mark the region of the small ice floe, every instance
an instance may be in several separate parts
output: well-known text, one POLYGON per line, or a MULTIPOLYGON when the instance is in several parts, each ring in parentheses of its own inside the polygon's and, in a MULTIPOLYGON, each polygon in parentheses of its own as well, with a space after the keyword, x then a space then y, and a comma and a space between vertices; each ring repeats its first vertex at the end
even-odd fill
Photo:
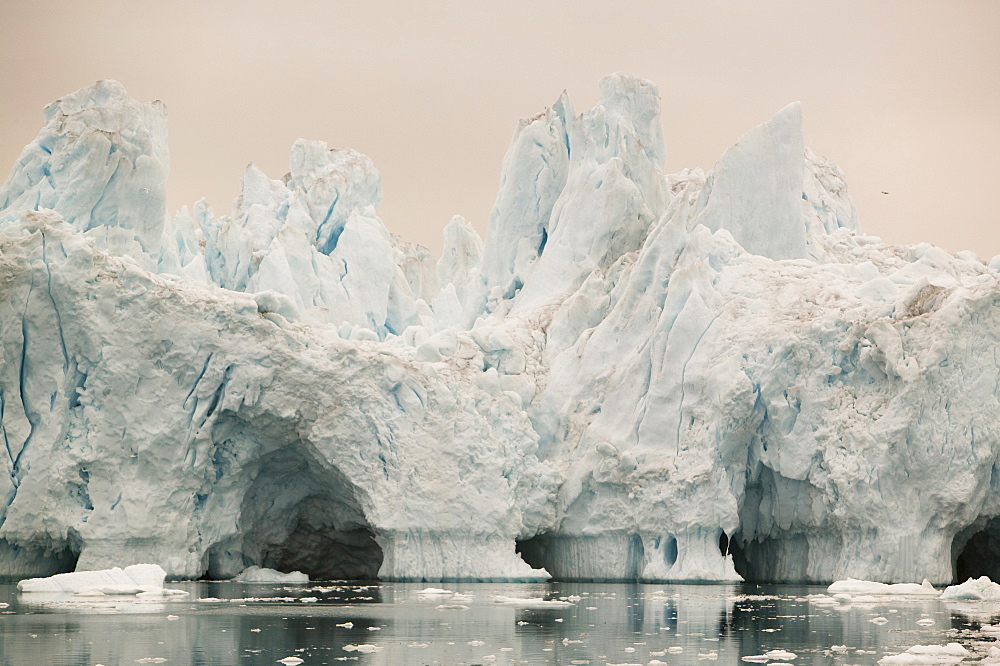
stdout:
POLYGON ((750 663, 766 663, 770 661, 769 657, 765 655, 748 655, 741 658, 742 661, 750 663))
POLYGON ((354 624, 351 622, 347 622, 343 623, 337 624, 335 626, 343 628, 349 629, 353 628, 354 624))
POLYGON ((134 663, 147 663, 156 664, 168 662, 168 658, 156 657, 147 657, 145 658, 136 659, 134 663))
POLYGON ((697 653, 697 659, 702 660, 718 660, 718 652, 713 650, 706 653, 697 653))
POLYGON ((166 588, 158 588, 160 589, 148 590, 135 595, 139 598, 148 599, 153 598, 176 597, 188 596, 189 592, 183 590, 166 588))
POLYGON ((823 594, 817 594, 813 595, 807 595, 806 600, 810 603, 816 605, 838 605, 840 602, 836 599, 830 596, 823 594))
POLYGON ((179 619, 179 616, 174 615, 170 614, 172 615, 167 615, 166 618, 169 621, 175 621, 179 619))
POLYGON ((415 592, 416 596, 423 598, 452 598, 455 594, 455 592, 450 590, 438 588, 429 587, 415 592))
POLYGON ((830 651, 834 653, 846 653, 849 648, 845 645, 835 645, 837 644, 831 646, 830 651))
POLYGON ((380 651, 382 647, 372 644, 359 644, 357 645, 349 644, 342 647, 343 651, 365 653, 372 653, 380 651))
POLYGON ((508 597, 500 595, 493 595, 491 598, 494 603, 504 605, 510 606, 521 609, 528 609, 543 610, 548 609, 570 607, 574 605, 570 601, 551 600, 547 600, 540 598, 524 598, 508 597))
POLYGON ((474 594, 469 594, 455 593, 451 598, 452 601, 457 603, 460 602, 471 602, 474 598, 474 594))
POLYGON ((868 620, 872 623, 880 626, 885 624, 889 622, 885 617, 879 616, 868 620))
POLYGON ((882 666, 929 664, 958 664, 965 658, 972 654, 961 645, 953 642, 946 645, 917 645, 910 648, 905 653, 883 657, 877 663, 882 666))
POLYGON ((679 646, 672 646, 667 648, 667 653, 672 654, 679 654, 683 652, 683 647, 679 646))
POLYGON ((378 626, 370 626, 366 628, 369 631, 380 631, 382 627, 378 626))
POLYGON ((916 624, 923 626, 933 626, 936 622, 932 619, 927 617, 916 620, 916 624))
POLYGON ((970 578, 964 583, 947 587, 941 595, 940 600, 1000 601, 1000 584, 994 583, 986 575, 976 579, 970 578))
POLYGON ((771 661, 791 661, 796 659, 796 654, 786 650, 778 649, 774 649, 764 653, 771 661))
POLYGON ((852 595, 901 596, 936 596, 940 594, 928 580, 924 579, 922 583, 906 583, 890 584, 849 578, 845 580, 836 581, 829 586, 827 590, 829 594, 843 593, 852 595))
POLYGON ((408 649, 409 648, 413 648, 420 649, 429 647, 429 644, 427 643, 412 642, 412 643, 407 644, 408 649))
POLYGON ((483 646, 485 645, 485 642, 481 640, 472 640, 467 642, 468 645, 476 647, 483 646))
POLYGON ((307 574, 297 571, 286 573, 275 570, 254 565, 245 569, 231 580, 238 583, 261 584, 306 584, 310 581, 307 574))
POLYGON ((80 596, 133 595, 161 596, 182 595, 187 593, 182 591, 164 591, 165 571, 157 564, 137 564, 123 568, 115 567, 111 569, 94 571, 85 571, 57 574, 49 577, 25 579, 17 583, 18 590, 23 593, 54 593, 75 594, 80 596))
POLYGON ((315 603, 319 601, 318 597, 303 597, 298 600, 302 603, 315 603))
POLYGON ((648 662, 649 666, 666 666, 667 664, 668 663, 657 659, 653 659, 648 662))
POLYGON ((996 636, 1000 635, 1000 625, 995 625, 985 624, 980 626, 980 630, 981 632, 996 636))
POLYGON ((450 603, 446 604, 440 604, 436 606, 436 610, 442 611, 453 610, 468 610, 469 608, 467 605, 455 603, 450 603))
POLYGON ((296 666, 304 662, 304 660, 298 657, 290 656, 277 661, 276 663, 281 663, 287 666, 296 666))

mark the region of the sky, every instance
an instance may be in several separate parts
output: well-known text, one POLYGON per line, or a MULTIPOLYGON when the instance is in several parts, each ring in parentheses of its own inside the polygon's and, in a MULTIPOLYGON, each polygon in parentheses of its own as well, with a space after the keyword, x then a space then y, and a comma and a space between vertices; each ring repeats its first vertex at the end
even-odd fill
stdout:
POLYGON ((893 243, 929 242, 953 251, 969 249, 986 259, 1000 253, 1000 214, 994 198, 1000 187, 1000 2, 989 0, 690 1, 514 0, 265 2, 0 0, 0 178, 42 126, 41 109, 49 102, 102 78, 118 79, 137 100, 162 99, 168 107, 171 168, 167 194, 171 211, 206 196, 218 214, 228 213, 246 164, 253 162, 274 179, 286 173, 289 148, 296 138, 320 139, 369 154, 382 173, 384 200, 377 212, 392 232, 440 252, 442 230, 453 214, 463 214, 482 234, 496 195, 502 159, 519 118, 534 116, 567 89, 578 114, 598 101, 597 81, 616 70, 655 81, 661 93, 668 173, 692 166, 709 170, 728 145, 791 101, 802 101, 807 146, 841 166, 857 202, 863 231, 893 243))

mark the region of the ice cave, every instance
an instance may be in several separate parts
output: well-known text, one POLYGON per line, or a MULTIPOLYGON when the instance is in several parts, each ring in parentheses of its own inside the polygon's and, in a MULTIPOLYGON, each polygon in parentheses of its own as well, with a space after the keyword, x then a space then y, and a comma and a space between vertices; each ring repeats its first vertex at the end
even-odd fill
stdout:
POLYGON ((483 238, 460 216, 446 225, 441 258, 390 233, 377 215, 382 185, 376 165, 362 153, 300 138, 291 148, 288 173, 276 179, 250 164, 230 212, 219 213, 205 200, 168 215, 165 188, 169 167, 166 106, 133 100, 115 81, 99 81, 45 107, 42 127, 0 187, 0 429, 0 577, 9 579, 155 562, 173 579, 229 578, 251 565, 306 572, 314 579, 522 581, 828 581, 846 578, 941 584, 983 574, 999 578, 1000 457, 1000 262, 922 244, 897 247, 863 233, 842 171, 805 147, 800 106, 792 103, 736 141, 711 169, 665 174, 659 91, 653 83, 617 73, 600 82, 600 102, 578 114, 567 95, 517 126, 500 172, 500 188, 483 238))

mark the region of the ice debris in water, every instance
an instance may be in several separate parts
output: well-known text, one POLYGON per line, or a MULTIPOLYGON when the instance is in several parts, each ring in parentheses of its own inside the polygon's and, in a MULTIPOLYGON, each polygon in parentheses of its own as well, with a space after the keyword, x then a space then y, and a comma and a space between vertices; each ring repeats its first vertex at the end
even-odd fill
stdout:
POLYGON ((562 608, 573 606, 572 602, 557 600, 547 600, 540 598, 527 598, 509 597, 501 595, 493 595, 491 598, 494 603, 524 609, 535 609, 540 610, 562 608))
POLYGON ((921 584, 911 583, 903 583, 891 584, 849 578, 845 580, 838 580, 828 586, 827 591, 836 598, 838 594, 857 595, 937 596, 941 594, 926 578, 921 584))
POLYGON ((915 645, 902 654, 886 656, 878 660, 879 666, 915 665, 924 664, 956 664, 971 656, 970 652, 961 645, 953 642, 943 646, 939 645, 915 645))
POLYGON ((343 645, 343 650, 350 652, 369 653, 373 653, 381 650, 381 647, 373 644, 349 644, 344 646, 343 645))

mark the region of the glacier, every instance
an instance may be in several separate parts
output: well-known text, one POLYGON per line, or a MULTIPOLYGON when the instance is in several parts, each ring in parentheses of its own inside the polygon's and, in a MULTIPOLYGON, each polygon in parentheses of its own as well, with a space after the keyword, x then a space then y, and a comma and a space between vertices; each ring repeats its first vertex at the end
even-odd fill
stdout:
POLYGON ((0 459, 0 577, 15 579, 156 562, 170 579, 233 577, 251 566, 306 573, 313 580, 347 578, 398 580, 834 581, 842 579, 949 584, 967 576, 1000 576, 991 554, 1000 548, 1000 344, 1000 264, 922 244, 900 247, 863 234, 841 170, 805 148, 801 106, 794 102, 738 140, 707 174, 698 168, 667 175, 658 87, 617 73, 600 82, 600 102, 578 115, 565 92, 544 112, 519 123, 501 168, 500 187, 484 239, 460 216, 446 225, 441 258, 390 233, 376 213, 382 194, 379 170, 365 154, 306 139, 292 144, 288 174, 275 180, 250 164, 230 213, 219 216, 205 200, 168 215, 165 188, 169 165, 165 105, 138 103, 115 81, 98 82, 46 106, 43 126, 0 187, 0 459))

